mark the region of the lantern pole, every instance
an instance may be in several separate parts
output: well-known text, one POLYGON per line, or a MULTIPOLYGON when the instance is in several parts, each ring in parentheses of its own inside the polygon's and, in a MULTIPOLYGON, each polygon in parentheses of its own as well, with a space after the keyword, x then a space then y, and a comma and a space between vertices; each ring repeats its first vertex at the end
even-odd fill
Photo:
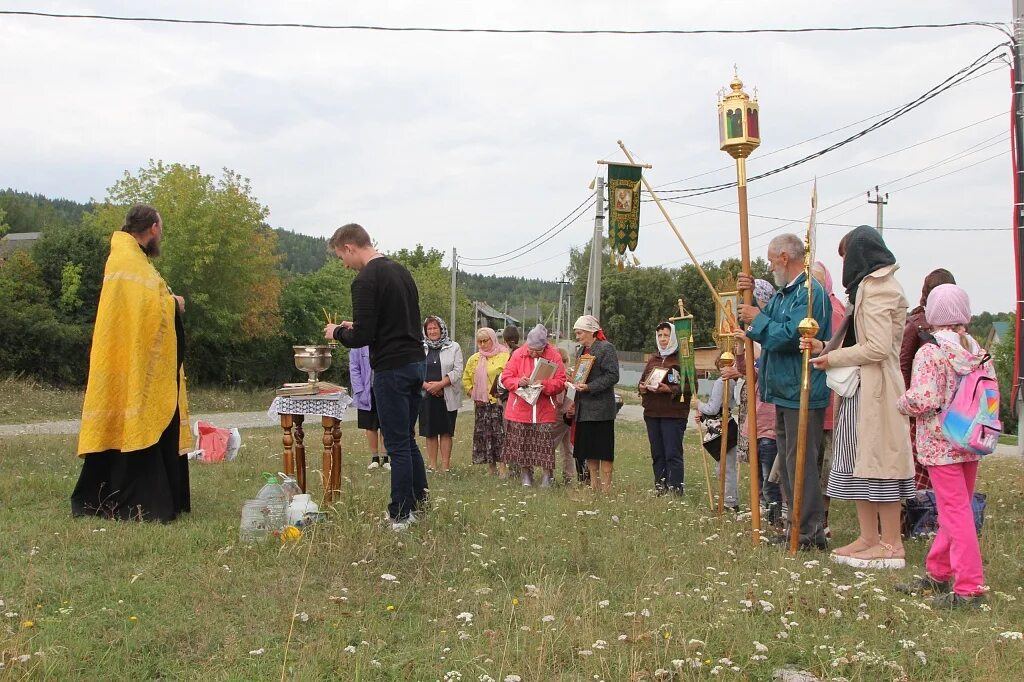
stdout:
MULTIPOLYGON (((743 90, 743 84, 734 71, 734 78, 730 84, 731 93, 720 94, 718 105, 720 148, 730 154, 736 162, 742 273, 751 276, 746 173, 745 159, 760 145, 759 122, 759 106, 755 98, 751 99, 743 90)), ((752 538, 755 548, 761 544, 760 492, 759 477, 760 466, 757 443, 757 424, 756 415, 757 383, 755 378, 753 341, 747 336, 744 341, 745 347, 745 367, 747 398, 747 408, 752 524, 752 538)), ((753 305, 752 290, 743 290, 743 300, 746 305, 753 305)))

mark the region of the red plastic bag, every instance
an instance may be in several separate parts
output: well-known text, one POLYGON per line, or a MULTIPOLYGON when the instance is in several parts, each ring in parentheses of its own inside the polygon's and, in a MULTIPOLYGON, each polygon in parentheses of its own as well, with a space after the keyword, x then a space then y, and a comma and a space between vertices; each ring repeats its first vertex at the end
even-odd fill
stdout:
POLYGON ((196 427, 198 435, 196 450, 202 450, 203 454, 199 459, 205 463, 223 462, 228 455, 232 433, 230 429, 216 427, 203 421, 198 421, 196 427))

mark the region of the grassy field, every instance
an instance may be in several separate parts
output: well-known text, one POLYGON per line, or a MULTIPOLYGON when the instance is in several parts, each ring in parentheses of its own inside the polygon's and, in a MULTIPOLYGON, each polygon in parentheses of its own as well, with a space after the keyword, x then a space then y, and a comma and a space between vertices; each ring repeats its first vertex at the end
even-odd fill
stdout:
MULTIPOLYGON (((688 440, 687 495, 681 500, 651 495, 649 460, 641 424, 618 423, 615 491, 608 498, 573 489, 528 489, 494 479, 468 464, 471 417, 460 418, 453 472, 431 477, 433 508, 420 523, 397 535, 381 524, 388 488, 384 472, 367 472, 363 438, 348 429, 344 494, 324 521, 296 543, 245 547, 237 539, 240 505, 261 487, 259 472, 279 468, 279 429, 247 430, 238 461, 192 468, 193 513, 167 526, 70 518, 68 497, 79 471, 71 437, 0 438, 0 519, 0 617, 1 679, 182 680, 626 680, 771 679, 774 670, 789 663, 830 680, 1011 680, 1024 676, 1024 575, 1019 530, 1024 522, 1024 473, 1016 460, 990 459, 983 463, 981 489, 990 495, 982 546, 992 590, 986 611, 936 613, 921 599, 904 597, 891 588, 900 575, 854 571, 813 552, 790 558, 775 548, 752 549, 748 524, 709 515, 696 446, 688 440)), ((855 522, 849 505, 838 504, 831 524, 840 542, 848 540, 855 522)), ((908 559, 919 566, 926 544, 908 544, 908 559)))
MULTIPOLYGON (((21 377, 7 377, 0 379, 0 424, 14 424, 74 419, 80 418, 85 389, 58 388, 21 377)), ((228 412, 266 410, 272 397, 272 391, 268 389, 250 390, 219 387, 197 387, 189 389, 189 408, 195 413, 228 412)))

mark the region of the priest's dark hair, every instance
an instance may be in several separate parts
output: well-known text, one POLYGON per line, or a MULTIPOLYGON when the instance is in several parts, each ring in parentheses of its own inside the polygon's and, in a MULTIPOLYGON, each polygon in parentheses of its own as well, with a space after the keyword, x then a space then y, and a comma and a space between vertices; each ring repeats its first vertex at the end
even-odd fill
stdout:
POLYGON ((146 204, 136 204, 131 207, 126 215, 124 223, 120 230, 133 234, 137 234, 143 232, 148 229, 154 224, 160 221, 159 214, 155 208, 146 204))

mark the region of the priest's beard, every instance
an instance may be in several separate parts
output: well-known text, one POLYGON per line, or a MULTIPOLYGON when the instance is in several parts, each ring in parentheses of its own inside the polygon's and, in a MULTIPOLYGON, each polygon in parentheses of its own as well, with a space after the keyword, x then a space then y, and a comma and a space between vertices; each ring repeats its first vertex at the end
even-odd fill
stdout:
POLYGON ((160 254, 160 244, 159 239, 153 238, 148 242, 140 247, 149 258, 158 257, 160 254))
POLYGON ((787 274, 784 270, 773 269, 772 272, 773 278, 776 286, 780 288, 784 287, 788 283, 787 274))

